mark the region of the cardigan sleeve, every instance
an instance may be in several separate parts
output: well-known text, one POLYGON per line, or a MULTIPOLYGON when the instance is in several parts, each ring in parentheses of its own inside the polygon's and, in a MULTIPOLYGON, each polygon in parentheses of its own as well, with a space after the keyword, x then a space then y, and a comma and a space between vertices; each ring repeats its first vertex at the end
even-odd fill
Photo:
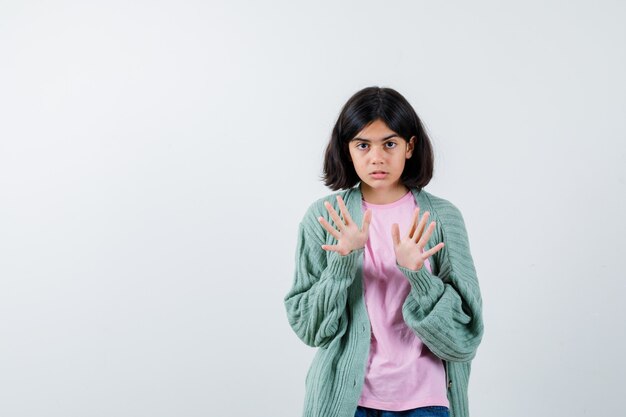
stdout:
POLYGON ((474 357, 483 335, 482 302, 477 276, 471 255, 468 238, 463 218, 458 208, 448 202, 436 211, 438 220, 437 225, 438 232, 432 235, 427 248, 433 247, 441 241, 445 243, 444 247, 432 256, 439 268, 432 270, 439 275, 434 275, 424 266, 416 271, 405 268, 396 263, 398 267, 410 281, 411 289, 403 305, 403 317, 408 326, 412 328, 433 353, 442 359, 450 361, 463 362, 471 361, 474 357))
POLYGON ((324 243, 322 226, 318 224, 319 229, 314 229, 313 222, 318 220, 304 221, 299 224, 295 260, 295 271, 291 288, 283 299, 289 323, 296 334, 305 344, 314 347, 326 347, 334 338, 343 334, 347 328, 348 322, 346 307, 348 295, 348 289, 354 280, 358 265, 358 257, 363 254, 364 248, 354 250, 347 255, 343 256, 333 251, 327 254, 321 247, 324 243))

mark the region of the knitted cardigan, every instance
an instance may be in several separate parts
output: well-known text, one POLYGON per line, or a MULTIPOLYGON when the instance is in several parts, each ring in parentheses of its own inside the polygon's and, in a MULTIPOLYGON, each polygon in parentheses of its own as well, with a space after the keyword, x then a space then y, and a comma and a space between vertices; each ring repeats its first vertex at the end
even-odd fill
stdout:
MULTIPOLYGON (((288 321, 296 335, 307 345, 318 348, 305 379, 304 417, 353 417, 362 391, 370 345, 371 329, 363 295, 362 272, 364 248, 354 250, 346 256, 320 248, 322 244, 336 244, 337 240, 323 228, 317 219, 322 215, 330 224, 334 223, 323 203, 328 200, 342 218, 335 196, 341 195, 354 222, 361 227, 363 218, 360 183, 354 187, 320 198, 310 205, 299 225, 295 262, 295 272, 292 286, 284 298, 288 321)), ((472 360, 483 337, 482 300, 463 217, 455 205, 422 189, 410 188, 420 208, 420 217, 427 211, 431 212, 428 222, 435 221, 436 226, 425 248, 427 250, 443 241, 445 246, 429 258, 433 273, 422 267, 417 272, 395 264, 408 279, 411 289, 403 304, 402 312, 405 322, 434 354, 444 361, 451 417, 469 417, 468 398, 468 386, 472 360)))

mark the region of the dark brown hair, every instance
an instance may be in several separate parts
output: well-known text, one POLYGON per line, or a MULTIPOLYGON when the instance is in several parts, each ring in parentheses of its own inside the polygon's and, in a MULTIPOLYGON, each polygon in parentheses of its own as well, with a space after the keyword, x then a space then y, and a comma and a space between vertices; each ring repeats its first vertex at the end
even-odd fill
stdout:
POLYGON ((390 88, 383 88, 374 86, 362 89, 353 95, 346 103, 341 110, 325 152, 322 181, 333 190, 347 189, 352 187, 360 181, 350 157, 348 146, 350 141, 364 128, 376 120, 380 119, 393 131, 406 141, 415 136, 414 150, 410 159, 406 160, 405 166, 400 179, 405 186, 421 189, 429 183, 433 175, 434 158, 432 145, 420 119, 413 108, 401 94, 390 88))

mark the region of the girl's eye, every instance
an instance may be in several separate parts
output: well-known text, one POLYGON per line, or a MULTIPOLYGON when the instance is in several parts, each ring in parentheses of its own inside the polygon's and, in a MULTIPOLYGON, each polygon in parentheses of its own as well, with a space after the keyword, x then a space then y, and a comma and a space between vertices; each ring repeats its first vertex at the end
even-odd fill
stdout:
MULTIPOLYGON (((397 143, 393 142, 387 142, 386 141, 385 146, 387 149, 392 149, 396 147, 397 145, 397 143)), ((370 146, 366 143, 360 143, 356 145, 356 148, 361 150, 366 149, 367 146, 370 146)))

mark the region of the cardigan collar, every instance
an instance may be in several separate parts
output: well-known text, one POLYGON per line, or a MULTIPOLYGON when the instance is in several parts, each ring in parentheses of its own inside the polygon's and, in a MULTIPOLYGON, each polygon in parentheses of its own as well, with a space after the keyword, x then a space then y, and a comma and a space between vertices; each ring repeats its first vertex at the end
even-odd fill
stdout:
MULTIPOLYGON (((349 213, 355 223, 360 227, 361 227, 363 219, 362 204, 362 194, 360 188, 361 182, 360 182, 352 188, 348 189, 344 197, 344 200, 349 213)), ((420 212, 428 211, 432 212, 432 208, 426 194, 428 194, 423 189, 419 189, 415 187, 409 187, 413 195, 416 202, 420 208, 420 212)))

